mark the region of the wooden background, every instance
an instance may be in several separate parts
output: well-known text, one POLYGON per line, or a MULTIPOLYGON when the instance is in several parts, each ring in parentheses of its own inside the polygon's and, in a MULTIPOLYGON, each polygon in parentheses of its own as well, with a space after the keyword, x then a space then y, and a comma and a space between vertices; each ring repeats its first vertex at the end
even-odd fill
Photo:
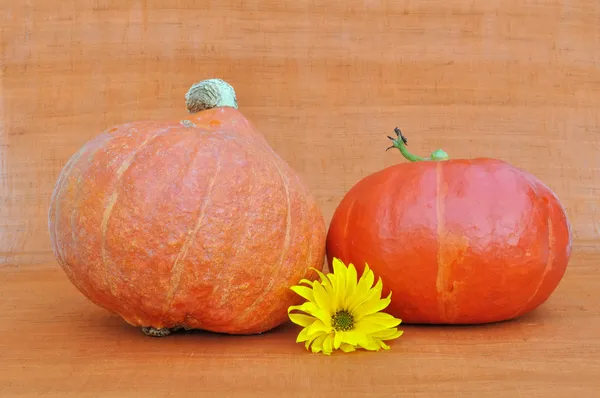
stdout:
POLYGON ((598 300, 600 245, 600 4, 597 0, 411 0, 279 1, 105 0, 0 0, 0 353, 0 396, 123 397, 169 396, 182 393, 200 396, 404 396, 567 396, 573 393, 593 397, 600 395, 600 308, 598 300), (404 159, 396 152, 385 152, 388 136, 397 125, 408 135, 411 151, 425 155, 441 146, 453 157, 498 157, 533 172, 553 189, 564 204, 573 227, 574 250, 570 268, 553 297, 535 313, 514 322, 475 328, 436 328, 408 327, 389 353, 340 355, 326 359, 308 354, 294 342, 296 329, 289 325, 262 337, 234 338, 193 333, 150 340, 86 301, 67 281, 52 257, 47 230, 47 211, 51 190, 64 163, 82 144, 108 126, 137 119, 180 118, 184 113, 184 95, 190 84, 207 77, 222 77, 235 86, 241 110, 262 130, 272 147, 300 173, 319 201, 327 222, 344 193, 363 176, 404 159))

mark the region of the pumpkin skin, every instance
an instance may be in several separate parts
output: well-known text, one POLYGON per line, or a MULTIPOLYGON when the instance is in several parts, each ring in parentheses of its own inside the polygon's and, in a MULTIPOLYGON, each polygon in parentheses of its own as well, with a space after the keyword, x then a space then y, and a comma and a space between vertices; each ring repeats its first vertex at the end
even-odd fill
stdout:
POLYGON ((92 302, 119 315, 129 324, 141 327, 150 335, 163 335, 180 328, 235 334, 251 334, 265 332, 287 321, 287 307, 298 303, 298 297, 288 288, 303 278, 316 278, 310 267, 321 270, 324 264, 326 227, 319 207, 296 173, 267 144, 264 138, 236 108, 217 107, 186 116, 184 121, 139 121, 113 127, 86 143, 66 164, 56 184, 49 209, 49 232, 55 256, 72 283, 92 302))
POLYGON ((383 283, 385 295, 392 291, 391 303, 386 311, 407 323, 426 324, 478 324, 508 320, 523 315, 545 302, 558 285, 565 272, 571 251, 571 230, 564 210, 554 193, 534 176, 497 159, 481 158, 437 161, 423 161, 395 165, 371 174, 357 183, 345 196, 334 213, 327 236, 327 254, 329 261, 336 256, 346 263, 353 263, 361 273, 366 262, 383 283))

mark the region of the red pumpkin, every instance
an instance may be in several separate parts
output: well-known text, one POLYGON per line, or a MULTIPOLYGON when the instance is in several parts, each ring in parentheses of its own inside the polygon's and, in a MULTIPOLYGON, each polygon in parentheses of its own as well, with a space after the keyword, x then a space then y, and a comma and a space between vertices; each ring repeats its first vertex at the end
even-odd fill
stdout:
POLYGON ((177 328, 196 329, 235 334, 261 333, 286 322, 288 306, 298 303, 298 297, 288 288, 302 278, 316 278, 309 267, 322 268, 325 251, 325 224, 317 204, 298 176, 269 146, 263 137, 238 110, 233 88, 221 80, 212 79, 193 86, 186 97, 190 115, 181 120, 159 122, 139 121, 113 127, 86 143, 69 161, 60 175, 52 196, 49 212, 49 231, 56 258, 74 285, 91 301, 119 315, 130 324, 141 327, 149 335, 164 335, 177 328))
POLYGON ((329 262, 334 257, 354 264, 361 273, 366 262, 382 280, 385 294, 392 290, 391 304, 386 311, 408 323, 459 324, 475 324, 506 320, 523 315, 545 302, 558 285, 566 269, 571 250, 571 230, 564 210, 554 193, 536 177, 501 160, 485 158, 449 160, 443 151, 435 151, 430 158, 420 158, 409 153, 405 146, 406 140, 397 128, 398 139, 393 139, 394 145, 412 162, 388 167, 364 178, 349 190, 334 213, 326 241, 329 262))

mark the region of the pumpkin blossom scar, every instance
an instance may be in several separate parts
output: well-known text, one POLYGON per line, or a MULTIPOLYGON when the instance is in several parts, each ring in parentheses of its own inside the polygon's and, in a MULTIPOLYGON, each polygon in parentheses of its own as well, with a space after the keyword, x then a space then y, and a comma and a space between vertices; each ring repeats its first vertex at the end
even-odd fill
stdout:
POLYGON ((382 311, 390 304, 392 292, 385 298, 381 298, 383 285, 381 277, 373 287, 375 276, 367 263, 361 277, 357 280, 357 271, 353 264, 346 265, 336 257, 332 260, 333 272, 326 275, 313 268, 318 273, 320 280, 311 281, 304 279, 290 289, 307 301, 300 305, 296 305, 288 307, 288 316, 292 322, 302 327, 296 339, 297 343, 304 342, 306 349, 316 353, 321 352, 328 356, 335 350, 350 352, 360 348, 370 351, 389 350, 390 348, 384 341, 399 338, 404 332, 396 328, 402 321, 382 311))

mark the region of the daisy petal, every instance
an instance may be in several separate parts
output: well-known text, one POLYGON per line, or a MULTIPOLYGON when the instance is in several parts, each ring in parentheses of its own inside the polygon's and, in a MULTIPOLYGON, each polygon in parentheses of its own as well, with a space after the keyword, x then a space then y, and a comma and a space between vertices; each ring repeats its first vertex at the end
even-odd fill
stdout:
POLYGON ((344 279, 346 278, 346 271, 347 269, 343 262, 337 258, 334 258, 332 262, 333 268, 333 273, 344 279))
MULTIPOLYGON (((321 280, 320 284, 327 290, 330 291, 332 287, 330 282, 327 276, 325 276, 322 272, 315 268, 310 268, 312 269, 318 274, 321 280)), ((318 283, 320 282, 316 281, 314 281, 318 283)), ((312 285, 315 286, 315 284, 312 285)))
POLYGON ((389 350, 390 348, 389 346, 382 341, 377 341, 377 342, 381 348, 383 348, 385 350, 389 350))
POLYGON ((372 337, 377 338, 381 340, 390 340, 395 339, 399 337, 403 334, 403 331, 393 328, 391 329, 383 330, 372 334, 372 337))
POLYGON ((335 349, 339 349, 342 343, 343 339, 344 332, 342 331, 338 331, 340 332, 335 332, 334 343, 334 347, 335 349))
POLYGON ((292 286, 290 289, 299 295, 307 300, 311 301, 315 301, 313 292, 309 287, 303 286, 292 286))
POLYGON ((305 279, 301 279, 299 282, 299 284, 305 284, 309 286, 310 287, 312 287, 313 283, 313 281, 311 280, 305 279))
POLYGON ((309 337, 305 342, 305 348, 308 350, 313 341, 320 335, 316 334, 315 335, 309 336, 309 337))
POLYGON ((356 330, 352 330, 352 331, 345 332, 342 337, 343 342, 342 345, 345 343, 346 344, 350 344, 354 346, 358 345, 359 338, 359 334, 356 330))
POLYGON ((320 320, 327 325, 331 325, 331 315, 321 308, 318 307, 315 303, 311 302, 306 302, 300 305, 292 306, 288 307, 288 315, 291 311, 296 310, 301 311, 312 315, 320 320))
POLYGON ((343 306, 342 302, 342 298, 343 292, 340 288, 339 283, 339 277, 336 275, 330 273, 327 276, 329 280, 333 290, 333 300, 332 307, 333 309, 337 309, 343 306))
POLYGON ((383 290, 383 283, 381 278, 378 278, 378 280, 376 284, 372 287, 368 294, 369 299, 376 298, 381 298, 382 288, 383 290))
POLYGON ((329 333, 331 330, 331 326, 324 324, 321 320, 317 320, 309 326, 307 327, 307 331, 308 335, 312 335, 320 333, 329 333))
POLYGON ((326 281, 326 277, 323 273, 323 272, 318 269, 314 267, 311 267, 310 269, 316 272, 320 278, 322 283, 325 283, 326 281))
POLYGON ((381 322, 376 319, 372 318, 374 314, 373 315, 365 317, 356 323, 356 329, 360 331, 361 333, 370 335, 393 327, 397 326, 401 321, 390 316, 388 316, 392 319, 382 320, 381 322))
POLYGON ((389 329, 389 328, 373 322, 365 321, 364 319, 357 323, 356 328, 358 331, 359 329, 362 334, 368 335, 372 335, 379 332, 389 329))
POLYGON ((332 353, 333 349, 333 338, 331 334, 328 334, 325 338, 323 343, 323 347, 322 349, 324 354, 329 355, 332 353))
POLYGON ((315 353, 322 351, 324 339, 328 336, 325 334, 321 335, 320 335, 312 342, 311 347, 312 352, 315 353))
POLYGON ((354 296, 348 296, 346 300, 345 305, 344 307, 348 309, 350 312, 354 312, 355 308, 365 302, 368 301, 368 296, 364 293, 360 294, 356 289, 353 295, 354 296))
POLYGON ((359 335, 358 345, 359 345, 365 349, 372 351, 374 350, 378 350, 379 348, 378 344, 376 343, 374 339, 367 335, 359 335))
POLYGON ((309 340, 308 329, 304 327, 298 335, 296 341, 298 343, 309 340))
POLYGON ((347 284, 350 285, 356 285, 357 283, 357 272, 355 267, 353 264, 349 264, 347 269, 346 276, 347 284))
POLYGON ((323 286, 319 284, 314 286, 313 292, 315 301, 318 307, 324 310, 330 314, 332 313, 331 302, 331 298, 323 286))
POLYGON ((366 292, 372 287, 374 280, 374 274, 370 269, 368 265, 369 264, 365 264, 365 267, 362 275, 358 283, 359 288, 361 293, 366 292))
POLYGON ((390 304, 391 300, 389 299, 380 299, 376 298, 365 302, 356 308, 354 311, 358 319, 378 312, 386 308, 390 304))
POLYGON ((381 312, 377 313, 368 315, 360 320, 363 321, 373 323, 381 326, 386 328, 390 328, 398 326, 403 320, 396 318, 389 314, 381 312))
POLYGON ((308 315, 298 314, 288 314, 289 317, 292 322, 300 326, 305 327, 310 325, 317 320, 313 317, 308 315))
POLYGON ((347 292, 346 297, 350 297, 353 296, 357 286, 357 273, 356 269, 353 264, 350 264, 346 273, 346 290, 347 292))
POLYGON ((344 280, 345 270, 343 263, 338 259, 334 259, 332 263, 333 269, 333 273, 329 275, 331 284, 333 288, 334 292, 334 308, 339 308, 343 305, 343 301, 344 293, 346 288, 344 280))
POLYGON ((352 311, 357 307, 370 300, 375 298, 378 299, 381 297, 382 284, 381 277, 375 286, 369 290, 365 290, 363 294, 357 295, 356 299, 351 302, 348 307, 352 311))
POLYGON ((342 351, 347 353, 350 352, 356 351, 355 347, 353 345, 344 343, 342 344, 341 344, 340 348, 342 351))
MULTIPOLYGON (((374 275, 373 273, 366 264, 363 274, 359 280, 357 284, 355 292, 355 296, 348 304, 349 308, 359 305, 368 300, 377 293, 373 291, 372 286, 374 279, 374 275)), ((377 286, 374 288, 377 289, 377 286)))

